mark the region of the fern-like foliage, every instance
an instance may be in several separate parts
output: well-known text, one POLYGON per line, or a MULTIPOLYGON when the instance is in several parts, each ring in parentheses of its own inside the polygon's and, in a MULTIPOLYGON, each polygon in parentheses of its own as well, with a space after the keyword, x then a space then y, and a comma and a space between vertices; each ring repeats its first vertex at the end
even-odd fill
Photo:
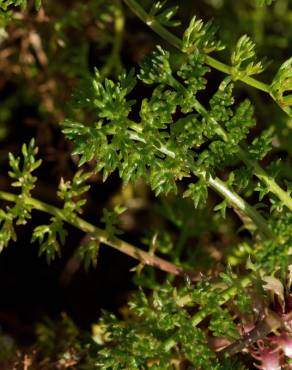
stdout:
MULTIPOLYGON (((49 262, 54 259, 56 255, 60 255, 61 251, 61 245, 64 245, 66 238, 67 232, 64 227, 64 218, 73 223, 77 216, 82 213, 82 208, 86 201, 83 196, 89 189, 89 185, 84 184, 91 175, 91 173, 84 173, 81 171, 77 171, 72 181, 66 181, 62 178, 59 185, 58 195, 64 202, 62 213, 51 217, 51 224, 37 226, 33 231, 32 242, 38 241, 40 245, 39 255, 45 253, 48 261, 49 262)), ((86 266, 89 264, 86 261, 86 266)))
POLYGON ((216 40, 215 35, 217 31, 217 27, 213 26, 211 22, 204 23, 201 19, 197 19, 195 15, 191 20, 189 26, 186 30, 183 36, 182 45, 182 49, 184 52, 191 53, 196 50, 199 50, 206 54, 210 53, 214 51, 219 51, 224 49, 225 47, 220 40, 216 40))
POLYGON ((82 208, 86 202, 86 198, 83 198, 84 194, 89 190, 90 186, 85 183, 93 173, 87 172, 83 172, 79 170, 76 172, 72 181, 65 181, 62 177, 59 185, 59 189, 57 193, 60 199, 64 200, 64 214, 67 219, 72 220, 78 215, 82 214, 82 208))
MULTIPOLYGON (((95 76, 89 97, 83 101, 88 108, 88 99, 92 104, 92 110, 97 118, 96 123, 88 124, 66 120, 64 124, 63 132, 74 144, 74 154, 80 155, 80 164, 92 159, 96 160, 96 171, 103 170, 104 181, 111 172, 118 171, 124 183, 133 182, 142 177, 156 194, 178 193, 178 184, 182 179, 195 176, 196 180, 192 181, 183 195, 192 199, 196 207, 203 207, 208 197, 208 190, 211 186, 217 193, 218 187, 213 185, 212 179, 224 168, 230 173, 223 192, 219 189, 224 199, 213 208, 225 218, 227 210, 232 204, 229 196, 225 197, 226 191, 244 193, 248 190, 252 192, 259 192, 260 200, 268 196, 271 189, 268 181, 255 182, 253 164, 265 157, 270 150, 273 134, 271 130, 261 133, 248 147, 244 142, 250 130, 255 124, 252 105, 247 99, 234 106, 233 87, 230 77, 223 80, 217 91, 211 98, 207 108, 203 107, 197 99, 196 93, 205 87, 208 68, 203 64, 204 60, 197 51, 187 57, 177 71, 173 71, 169 59, 169 53, 159 47, 145 61, 141 66, 139 77, 144 83, 154 86, 151 96, 142 100, 140 106, 127 98, 127 94, 134 88, 136 81, 131 73, 122 75, 117 83, 109 80, 102 81, 98 73, 95 76), (243 159, 246 166, 234 173, 228 168, 243 159), (139 109, 140 121, 133 120, 131 111, 139 109)), ((284 243, 291 243, 285 238, 280 241, 273 237, 266 250, 278 250, 282 268, 286 268, 289 263, 284 243)), ((253 225, 254 215, 243 216, 244 212, 239 214, 245 226, 253 235, 257 230, 253 225)), ((273 230, 273 218, 279 217, 276 211, 263 227, 271 239, 269 230, 273 230)), ((281 199, 275 201, 275 197, 270 197, 271 211, 283 206, 281 199)), ((263 255, 255 260, 261 267, 263 255)), ((264 208, 260 214, 266 214, 264 208)), ((80 99, 79 107, 83 105, 80 99)))
MULTIPOLYGON (((224 49, 222 42, 216 38, 216 26, 193 17, 181 40, 164 28, 179 25, 174 18, 178 7, 165 8, 166 1, 155 1, 147 14, 135 0, 126 1, 146 23, 184 53, 180 63, 173 68, 171 53, 159 46, 141 63, 139 71, 124 72, 116 80, 103 77, 112 69, 111 61, 102 72, 96 70, 86 86, 75 95, 74 118, 67 118, 63 124, 63 133, 74 145, 73 155, 78 156, 80 168, 89 161, 92 172, 77 171, 72 180, 61 179, 56 193, 63 204, 60 209, 34 199, 32 194, 36 181, 34 172, 40 165, 34 140, 22 147, 22 158, 9 154, 11 185, 21 190, 18 196, 1 190, 0 199, 14 202, 14 206, 0 210, 0 251, 17 238, 14 225, 24 225, 31 217, 32 209, 51 214, 49 223, 35 227, 31 240, 40 244, 39 254, 45 254, 49 263, 60 253, 67 236, 65 222, 77 227, 86 233, 75 253, 84 261, 85 268, 96 265, 101 242, 121 251, 138 260, 136 282, 152 291, 139 289, 122 312, 123 320, 105 312, 93 329, 92 336, 81 336, 77 327, 65 315, 60 323, 59 337, 52 321, 38 327, 39 345, 53 357, 57 368, 72 366, 82 369, 213 369, 217 370, 244 369, 241 356, 235 359, 227 357, 245 350, 262 362, 262 353, 280 357, 274 368, 280 368, 280 362, 288 366, 287 351, 274 343, 291 336, 290 308, 292 229, 291 183, 285 191, 274 180, 279 174, 279 164, 271 162, 266 171, 261 165, 273 148, 275 133, 270 127, 251 139, 249 135, 256 123, 253 106, 249 100, 234 101, 234 81, 240 80, 269 93, 287 113, 291 115, 291 58, 283 63, 270 86, 250 77, 263 71, 265 65, 256 58, 254 43, 245 35, 239 39, 231 56, 231 67, 219 62, 207 54, 224 49), (104 182, 114 171, 118 173, 125 184, 143 179, 156 195, 185 197, 189 202, 187 207, 166 199, 161 212, 177 231, 175 236, 164 225, 147 231, 143 241, 149 248, 148 252, 116 238, 119 233, 120 215, 126 208, 117 206, 111 211, 104 209, 102 220, 104 231, 81 218, 89 188, 88 181, 93 172, 102 172, 104 182), (200 253, 216 234, 216 239, 225 237, 230 223, 236 223, 227 210, 233 207, 245 233, 235 224, 232 237, 219 244, 225 252, 214 247, 218 263, 214 270, 195 275, 187 269, 199 266, 200 253), (230 76, 222 80, 214 94, 200 103, 201 93, 207 86, 207 75, 213 66, 230 76), (138 79, 140 84, 148 85, 147 95, 132 100, 138 79), (150 264, 174 275, 158 282, 150 264), (200 225, 201 210, 208 227, 200 225), (203 240, 203 249, 196 248, 195 244, 203 240), (210 188, 223 199, 211 195, 210 188), (185 274, 185 282, 175 278, 185 274), (164 260, 155 253, 168 258, 164 260)), ((27 6, 25 1, 0 1, 1 12, 9 11, 15 6, 27 6)), ((111 8, 114 13, 121 22, 121 6, 111 8)), ((255 5, 269 5, 272 1, 259 1, 255 5)), ((113 53, 118 60, 115 39, 113 53)))
POLYGON ((238 41, 235 48, 231 56, 231 62, 233 69, 232 75, 234 79, 240 78, 243 76, 249 76, 260 73, 265 69, 264 63, 260 61, 256 61, 255 54, 255 45, 247 35, 243 35, 238 41))
POLYGON ((173 18, 176 14, 178 10, 178 6, 173 6, 168 8, 164 8, 167 2, 167 0, 162 0, 164 1, 155 1, 148 12, 150 20, 153 16, 154 17, 156 21, 163 25, 167 27, 176 27, 178 26, 182 23, 178 20, 173 19, 173 18))
POLYGON ((98 256, 99 255, 100 243, 99 239, 92 235, 86 235, 82 240, 80 244, 75 253, 76 256, 80 258, 83 262, 85 270, 88 271, 88 270, 90 266, 95 267, 97 266, 98 256))
MULTIPOLYGON (((38 178, 32 174, 41 164, 41 160, 36 158, 38 149, 35 145, 33 138, 28 145, 24 144, 22 147, 22 157, 15 157, 11 152, 9 155, 9 162, 11 169, 8 173, 13 180, 12 186, 22 189, 13 207, 6 207, 5 212, 2 208, 0 211, 0 251, 7 246, 10 240, 16 241, 17 237, 14 226, 17 225, 25 225, 31 217, 31 211, 35 208, 35 204, 31 201, 32 191, 38 178)), ((64 218, 69 222, 74 222, 78 214, 82 213, 82 207, 86 201, 83 197, 90 187, 84 183, 91 175, 91 173, 85 173, 78 171, 73 178, 72 182, 61 179, 58 192, 59 197, 64 201, 63 210, 51 217, 50 224, 37 226, 33 231, 32 242, 39 241, 40 245, 39 254, 46 254, 48 261, 54 260, 56 254, 60 254, 60 245, 64 245, 67 233, 64 227, 64 218)))
POLYGON ((36 160, 35 156, 39 150, 35 146, 35 141, 31 139, 31 142, 27 145, 23 143, 22 150, 23 159, 20 157, 15 157, 11 152, 9 155, 9 162, 11 169, 8 174, 13 180, 12 187, 20 188, 21 192, 18 196, 18 200, 13 207, 7 207, 5 211, 0 209, 0 251, 9 244, 10 239, 16 240, 16 234, 14 228, 14 222, 18 225, 24 225, 31 216, 32 205, 27 202, 27 198, 29 197, 37 179, 32 173, 40 166, 42 160, 36 160))
MULTIPOLYGON (((143 100, 140 107, 140 121, 136 122, 128 117, 134 102, 125 97, 132 89, 136 82, 132 74, 122 75, 117 83, 107 80, 103 83, 97 73, 93 82, 94 90, 91 100, 97 116, 97 123, 87 125, 69 120, 65 121, 63 133, 75 143, 74 153, 80 155, 80 165, 93 158, 97 160, 96 168, 99 172, 103 168, 104 181, 111 172, 117 169, 125 183, 143 177, 157 194, 177 191, 176 181, 193 173, 202 178, 201 173, 213 173, 218 165, 235 158, 238 150, 238 145, 246 136, 250 127, 254 125, 253 110, 248 101, 243 102, 233 112, 230 107, 233 103, 232 92, 232 84, 227 81, 222 84, 218 91, 210 101, 210 110, 208 115, 197 111, 197 101, 194 94, 198 91, 204 89, 206 81, 204 76, 208 69, 203 64, 199 54, 191 54, 175 74, 172 70, 169 61, 169 54, 159 47, 142 65, 139 77, 146 84, 156 85, 150 98, 143 100), (224 141, 220 137, 221 124, 225 126, 228 139, 224 141), (176 120, 175 113, 179 110, 185 114, 176 120), (206 150, 198 151, 207 142, 209 143, 206 150)), ((203 192, 202 197, 205 198, 206 181, 202 179, 199 185, 203 192)), ((185 195, 191 195, 188 191, 185 195)))
MULTIPOLYGON (((1 0, 0 3, 0 10, 5 11, 7 11, 13 7, 17 7, 26 8, 28 4, 27 0, 1 0)), ((36 9, 39 10, 42 4, 42 1, 40 0, 34 0, 34 4, 36 9)))
POLYGON ((167 284, 154 290, 153 294, 148 298, 141 289, 129 302, 130 315, 128 320, 122 322, 118 320, 111 314, 105 314, 99 323, 102 333, 98 338, 103 347, 98 353, 97 363, 99 368, 120 370, 124 368, 137 369, 147 368, 154 369, 168 369, 180 363, 200 369, 225 369, 211 350, 208 344, 208 334, 218 337, 223 335, 232 338, 239 338, 239 333, 228 311, 218 306, 218 298, 226 287, 225 283, 217 287, 205 279, 194 288, 188 285, 178 290, 167 284), (205 315, 210 317, 209 332, 197 326, 195 322, 199 315, 190 315, 191 307, 201 307, 205 315), (188 296, 188 303, 183 309, 183 302, 188 296), (224 316, 224 326, 221 321, 224 316))
POLYGON ((291 93, 292 85, 292 58, 290 58, 282 64, 273 80, 271 87, 273 97, 274 97, 288 114, 292 118, 292 97, 291 93))

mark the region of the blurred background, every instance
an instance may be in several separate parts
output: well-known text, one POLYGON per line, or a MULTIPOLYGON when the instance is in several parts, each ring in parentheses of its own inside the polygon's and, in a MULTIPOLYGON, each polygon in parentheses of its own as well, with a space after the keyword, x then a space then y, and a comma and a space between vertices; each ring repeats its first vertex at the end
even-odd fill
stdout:
MULTIPOLYGON (((33 195, 50 204, 61 205, 55 193, 61 177, 71 179, 77 169, 77 158, 71 155, 72 145, 62 136, 60 124, 68 116, 76 115, 72 103, 75 89, 91 76, 95 67, 99 69, 104 77, 115 78, 124 69, 137 68, 144 56, 158 44, 170 47, 132 14, 122 1, 96 0, 44 0, 40 10, 36 11, 33 4, 29 3, 26 9, 11 6, 8 13, 1 11, 0 17, 0 190, 11 190, 8 172, 8 152, 20 153, 21 144, 35 137, 43 163, 37 173, 39 181, 33 195), (117 19, 121 25, 117 29, 117 19)), ((96 267, 86 271, 74 251, 84 241, 84 234, 69 226, 66 244, 62 249, 62 256, 48 264, 44 256, 38 257, 38 246, 30 242, 32 230, 37 224, 50 221, 47 215, 39 213, 28 225, 17 228, 18 241, 9 245, 0 255, 0 333, 7 343, 15 343, 21 348, 28 348, 34 344, 36 337, 36 325, 47 317, 55 321, 63 311, 81 328, 90 330, 91 324, 98 319, 101 308, 119 314, 130 293, 135 287, 131 270, 137 264, 133 260, 105 246, 101 246, 96 267)), ((212 194, 207 208, 195 211, 192 205, 186 202, 180 202, 174 197, 156 199, 145 184, 141 182, 123 187, 116 173, 104 183, 99 175, 89 180, 91 185, 83 217, 100 227, 103 208, 122 204, 128 209, 121 217, 122 238, 138 246, 146 245, 157 228, 164 248, 172 248, 173 243, 199 245, 201 249, 193 247, 188 260, 205 272, 215 261, 219 266, 222 250, 236 243, 238 237, 236 220, 229 216, 223 224, 218 217, 213 215, 212 209, 217 198, 212 194)), ((240 35, 247 34, 256 42, 258 57, 266 57, 270 63, 266 71, 258 78, 269 84, 279 66, 292 54, 292 0, 276 0, 268 7, 255 0, 224 0, 172 1, 168 5, 180 5, 177 17, 182 24, 172 31, 180 36, 194 14, 205 20, 213 19, 218 28, 218 36, 228 47, 215 57, 229 64, 232 49, 240 35)), ((249 97, 256 106, 257 125, 251 136, 271 125, 275 127, 277 138, 272 156, 283 159, 281 170, 286 178, 292 179, 291 164, 287 158, 292 150, 292 121, 263 93, 238 82, 234 91, 238 100, 249 97)), ((208 76, 207 90, 201 93, 201 100, 206 103, 224 76, 220 72, 212 71, 208 76)), ((139 83, 134 91, 135 99, 140 101, 149 91, 139 83)), ((142 0, 141 5, 148 10, 153 1, 142 0)), ((4 360, 7 352, 0 349, 0 360, 4 360)))

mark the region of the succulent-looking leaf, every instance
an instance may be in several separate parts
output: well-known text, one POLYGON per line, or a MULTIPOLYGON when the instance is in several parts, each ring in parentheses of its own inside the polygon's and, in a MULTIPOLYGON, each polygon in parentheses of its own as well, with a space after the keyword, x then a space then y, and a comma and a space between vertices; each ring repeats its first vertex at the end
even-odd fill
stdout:
POLYGON ((60 255, 61 251, 60 248, 60 244, 64 245, 67 233, 63 226, 63 222, 60 218, 56 217, 51 217, 51 223, 47 225, 42 225, 38 226, 34 229, 31 241, 34 242, 38 240, 40 245, 39 255, 46 254, 46 256, 48 263, 55 259, 56 255, 60 255))
POLYGON ((100 244, 99 240, 94 237, 95 236, 86 235, 81 242, 76 252, 76 255, 82 259, 86 272, 89 268, 91 264, 93 268, 97 266, 98 255, 99 253, 100 244))
POLYGON ((234 80, 240 79, 243 77, 250 76, 261 73, 266 67, 264 61, 256 61, 255 45, 251 39, 247 35, 243 35, 238 41, 234 50, 231 56, 232 72, 232 76, 234 80))
POLYGON ((201 179, 199 179, 197 183, 189 185, 188 190, 184 192, 183 197, 190 197, 194 203, 195 208, 196 208, 205 204, 207 199, 208 194, 208 190, 207 183, 202 177, 201 179))
POLYGON ((120 221, 119 215, 125 212, 126 208, 122 206, 115 206, 113 210, 109 210, 105 208, 103 210, 103 216, 100 220, 105 223, 105 227, 107 234, 109 238, 113 238, 115 235, 119 235, 123 233, 122 231, 117 228, 117 226, 121 224, 121 219, 120 221))
POLYGON ((292 92, 291 94, 292 88, 292 57, 286 61, 282 64, 274 78, 271 87, 271 94, 273 97, 279 104, 287 113, 292 118, 292 92))
POLYGON ((188 27, 184 33, 182 43, 182 51, 188 53, 192 53, 197 50, 201 52, 206 54, 210 53, 214 51, 219 51, 225 48, 221 41, 215 39, 215 35, 217 31, 217 28, 213 26, 211 22, 204 23, 201 19, 197 19, 195 15, 191 20, 188 27))
POLYGON ((173 18, 176 14, 178 10, 178 6, 168 7, 170 8, 163 9, 165 5, 168 2, 165 0, 163 1, 155 1, 152 6, 148 14, 149 19, 150 19, 155 16, 155 20, 161 24, 167 27, 176 27, 180 25, 182 23, 178 20, 174 20, 173 18))
POLYGON ((170 56, 169 52, 165 51, 161 46, 157 46, 155 51, 153 51, 150 55, 146 57, 141 65, 140 72, 138 76, 144 83, 149 84, 158 83, 162 83, 167 84, 172 74, 172 71, 170 66, 169 57, 170 56))

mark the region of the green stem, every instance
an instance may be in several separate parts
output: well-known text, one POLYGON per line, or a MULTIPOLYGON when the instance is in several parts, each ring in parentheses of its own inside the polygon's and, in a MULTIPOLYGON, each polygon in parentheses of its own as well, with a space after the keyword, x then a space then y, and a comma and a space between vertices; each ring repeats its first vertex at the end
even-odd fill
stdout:
POLYGON ((118 7, 118 4, 115 8, 114 15, 115 20, 114 23, 115 33, 112 50, 110 55, 106 63, 102 68, 101 71, 101 75, 103 78, 109 75, 113 69, 117 69, 117 73, 119 72, 120 62, 120 52, 122 45, 124 26, 125 21, 124 18, 123 13, 119 5, 118 7))
POLYGON ((290 94, 286 96, 283 96, 282 101, 283 108, 284 107, 288 107, 292 106, 292 94, 290 94))
MULTIPOLYGON (((171 33, 160 24, 156 20, 154 17, 148 15, 146 11, 134 0, 124 0, 127 5, 139 18, 164 39, 172 45, 180 50, 182 49, 182 41, 176 36, 171 33)), ((287 206, 290 209, 292 201, 288 194, 279 187, 274 180, 273 180, 265 173, 262 168, 260 172, 260 166, 248 159, 247 155, 241 149, 240 155, 243 160, 254 168, 257 176, 268 185, 270 190, 276 193, 276 194, 287 206)), ((246 203, 243 210, 242 206, 244 201, 238 196, 233 197, 229 197, 229 201, 236 202, 239 206, 238 208, 246 212, 263 232, 271 237, 271 232, 268 228, 265 221, 259 213, 246 203)), ((218 70, 228 74, 232 74, 232 68, 229 66, 209 56, 204 57, 207 64, 218 70)), ((242 81, 249 85, 269 93, 270 91, 269 85, 263 83, 250 77, 242 77, 241 80, 242 81)), ((224 187, 222 182, 216 183, 216 179, 213 179, 211 186, 213 189, 222 195, 223 194, 222 190, 224 187)), ((205 116, 207 113, 206 109, 197 101, 197 108, 198 112, 205 116)), ((216 122, 219 127, 218 129, 225 141, 229 139, 223 128, 216 122)), ((229 189, 226 187, 227 191, 223 193, 228 194, 229 189)))
MULTIPOLYGON (((31 197, 26 197, 25 202, 30 205, 35 209, 55 216, 81 230, 84 232, 92 235, 102 243, 115 249, 137 260, 146 265, 152 266, 169 273, 176 275, 189 276, 192 281, 198 280, 200 278, 192 271, 188 271, 149 252, 144 251, 122 240, 115 237, 111 238, 108 235, 105 230, 103 230, 95 226, 79 217, 67 218, 62 209, 56 207, 31 197)), ((17 202, 19 196, 8 192, 0 191, 0 199, 11 202, 17 202)))
MULTIPOLYGON (((239 293, 239 289, 243 289, 247 287, 247 286, 251 284, 252 280, 251 276, 247 276, 238 281, 238 283, 227 289, 220 295, 220 300, 218 301, 218 305, 222 305, 226 303, 235 296, 239 293)), ((201 310, 192 317, 191 322, 193 326, 196 326, 205 319, 208 315, 208 311, 206 310, 201 310)), ((189 299, 189 303, 188 301, 189 304, 192 298, 190 296, 189 299)), ((187 301, 186 297, 184 301, 187 301)))
MULTIPOLYGON (((226 74, 231 75, 232 75, 232 67, 217 60, 207 55, 205 57, 205 63, 211 67, 226 74)), ((244 76, 239 78, 239 80, 250 86, 251 86, 260 90, 267 93, 270 93, 270 86, 258 80, 248 76, 244 77, 244 76)))
POLYGON ((265 6, 257 5, 256 4, 253 14, 253 20, 254 18, 253 25, 253 36, 255 40, 256 44, 260 45, 263 43, 264 35, 265 20, 267 16, 266 11, 267 13, 267 9, 265 6))
POLYGON ((240 157, 248 166, 252 168, 254 172, 253 172, 255 176, 259 178, 262 182, 266 184, 270 192, 271 192, 276 195, 289 210, 292 211, 292 199, 287 191, 284 191, 276 182, 272 177, 267 174, 264 170, 257 162, 250 159, 248 157, 244 150, 241 148, 239 148, 239 155, 240 157))
MULTIPOLYGON (((249 158, 248 154, 245 151, 240 145, 238 151, 239 156, 244 163, 248 166, 254 170, 253 174, 257 177, 268 187, 269 191, 276 195, 289 210, 292 211, 292 199, 288 192, 284 191, 276 182, 272 177, 268 175, 262 167, 255 161, 249 158)), ((229 140, 227 132, 222 127, 214 118, 210 118, 208 112, 202 104, 197 100, 195 102, 195 109, 204 117, 209 120, 211 119, 212 121, 218 128, 217 132, 222 138, 226 142, 229 140)))
MULTIPOLYGON (((195 176, 199 177, 203 177, 210 187, 224 199, 227 199, 230 205, 235 208, 243 212, 252 220, 259 230, 264 237, 271 239, 275 239, 275 236, 269 228, 266 221, 257 210, 250 205, 242 198, 237 194, 228 188, 228 187, 223 181, 216 177, 217 178, 208 177, 206 173, 200 172, 196 169, 194 164, 190 164, 189 168, 195 176)), ((164 146, 154 147, 162 153, 171 157, 175 159, 175 153, 170 151, 164 146)), ((145 143, 144 139, 139 137, 139 134, 135 132, 130 132, 130 137, 134 140, 140 141, 145 143)))
MULTIPOLYGON (((240 293, 240 290, 245 288, 252 283, 252 277, 249 275, 240 279, 231 287, 222 292, 220 296, 220 299, 217 304, 221 306, 226 303, 240 293)), ((199 325, 209 314, 208 310, 199 310, 191 319, 191 324, 195 327, 199 325)), ((179 307, 187 306, 193 303, 193 298, 191 294, 188 294, 184 296, 177 299, 176 302, 179 307)), ((165 349, 170 350, 177 342, 174 338, 170 337, 165 343, 165 349)))
MULTIPOLYGON (((267 174, 263 168, 259 165, 257 161, 252 160, 241 146, 238 146, 238 152, 239 156, 244 163, 249 167, 253 169, 253 174, 257 177, 267 186, 268 190, 278 197, 287 208, 292 212, 292 199, 289 193, 281 188, 272 177, 267 174)), ((222 126, 212 117, 208 113, 207 109, 196 99, 194 99, 194 106, 197 112, 201 115, 207 120, 209 120, 216 125, 217 129, 217 133, 225 142, 229 142, 229 138, 228 134, 222 126)), ((172 76, 170 79, 170 84, 174 87, 183 92, 186 90, 183 85, 172 76)))
POLYGON ((229 204, 238 209, 251 218, 262 234, 266 237, 272 239, 276 238, 273 232, 269 228, 266 221, 256 209, 250 205, 242 198, 237 194, 228 188, 224 182, 218 178, 214 178, 210 177, 207 180, 211 188, 226 199, 228 200, 229 204))
MULTIPOLYGON (((170 32, 157 21, 155 17, 149 16, 147 12, 140 6, 136 0, 123 0, 126 4, 133 12, 139 18, 145 23, 156 33, 165 40, 171 45, 178 49, 182 52, 182 40, 170 32)), ((247 76, 242 76, 237 79, 248 85, 270 94, 271 97, 275 100, 272 95, 270 85, 257 80, 257 79, 247 76)), ((205 63, 211 67, 217 70, 232 76, 232 67, 213 58, 205 54, 205 63)), ((291 113, 286 106, 291 104, 292 97, 284 97, 285 106, 280 106, 289 116, 291 113)))
POLYGON ((156 21, 155 17, 149 16, 147 12, 139 5, 137 1, 133 0, 124 0, 124 1, 127 5, 133 12, 133 13, 145 23, 155 32, 162 38, 175 47, 180 50, 181 50, 182 45, 182 41, 176 36, 170 32, 165 28, 158 22, 156 21))
MULTIPOLYGON (((250 205, 242 198, 236 193, 229 189, 227 185, 223 181, 216 177, 217 178, 208 177, 206 173, 200 172, 196 169, 194 164, 189 164, 189 169, 198 177, 203 177, 208 184, 210 188, 211 188, 220 195, 223 199, 227 199, 230 205, 239 210, 243 212, 252 220, 259 230, 264 237, 271 239, 275 239, 275 236, 269 228, 266 221, 257 210, 250 205)), ((159 147, 154 147, 162 153, 175 159, 175 153, 169 150, 163 145, 159 147)), ((146 143, 144 139, 140 137, 138 133, 129 131, 131 139, 139 141, 146 143)), ((132 124, 135 125, 135 123, 132 124)))

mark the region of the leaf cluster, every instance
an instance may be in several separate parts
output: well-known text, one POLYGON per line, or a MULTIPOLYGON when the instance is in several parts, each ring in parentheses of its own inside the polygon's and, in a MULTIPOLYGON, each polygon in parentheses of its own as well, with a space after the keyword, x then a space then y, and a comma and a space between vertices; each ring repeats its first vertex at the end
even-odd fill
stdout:
POLYGON ((104 328, 104 338, 103 347, 98 353, 97 361, 99 368, 112 369, 135 368, 168 369, 175 365, 184 364, 188 369, 194 366, 199 369, 213 368, 218 369, 223 369, 215 355, 210 349, 208 343, 208 330, 196 326, 191 313, 195 307, 200 307, 208 317, 210 314, 209 331, 214 336, 228 336, 232 338, 238 338, 239 334, 228 311, 217 305, 224 287, 216 287, 206 280, 194 287, 189 285, 176 290, 169 284, 156 288, 149 298, 142 290, 136 293, 129 303, 128 319, 120 321, 110 314, 104 314, 99 324, 104 328), (190 295, 187 307, 183 308, 181 303, 186 295, 190 295), (221 321, 224 316, 224 326, 221 321))
POLYGON ((195 50, 199 50, 204 53, 208 54, 214 51, 219 51, 224 49, 225 47, 221 41, 215 39, 215 35, 217 31, 217 29, 210 21, 206 23, 194 16, 191 20, 188 27, 184 33, 182 43, 182 49, 184 52, 191 53, 195 51, 195 50))
POLYGON ((165 7, 167 0, 162 0, 164 1, 155 1, 151 7, 148 13, 149 19, 154 18, 158 23, 163 25, 167 27, 176 27, 178 26, 182 23, 178 20, 173 19, 177 12, 179 7, 178 6, 174 6, 166 8, 165 7))
POLYGON ((256 61, 255 45, 251 39, 247 35, 243 35, 238 41, 234 50, 231 56, 231 62, 233 70, 232 73, 233 78, 236 79, 261 73, 265 68, 264 62, 260 61, 256 61))
POLYGON ((7 246, 10 240, 16 240, 16 235, 14 227, 14 222, 18 225, 25 225, 27 221, 31 216, 32 205, 27 203, 27 199, 30 195, 35 185, 37 178, 31 173, 39 167, 41 163, 40 159, 36 160, 35 156, 39 150, 35 145, 35 141, 32 139, 28 145, 23 144, 22 149, 23 160, 19 157, 15 157, 11 152, 9 155, 9 162, 11 169, 9 172, 9 176, 13 179, 12 186, 18 188, 20 188, 21 192, 18 196, 18 200, 13 207, 6 207, 6 211, 0 209, 0 251, 7 246))
POLYGON ((175 73, 172 69, 169 60, 169 53, 159 47, 142 63, 139 77, 144 83, 154 85, 151 98, 143 99, 139 109, 140 121, 136 122, 130 118, 130 113, 136 106, 133 101, 127 99, 127 95, 134 88, 136 81, 132 72, 128 75, 123 74, 117 83, 106 79, 103 84, 97 72, 93 81, 94 91, 90 98, 94 107, 97 118, 97 123, 85 124, 66 119, 63 131, 68 138, 74 142, 74 154, 80 155, 80 165, 95 158, 97 171, 103 170, 104 181, 112 171, 118 170, 125 183, 143 177, 157 194, 177 191, 176 181, 194 174, 199 177, 197 185, 192 184, 184 196, 191 196, 197 206, 201 198, 203 204, 207 196, 207 180, 201 173, 215 173, 216 168, 235 159, 238 151, 238 144, 244 139, 255 122, 253 118, 253 109, 249 101, 244 101, 233 111, 232 83, 228 80, 224 81, 211 99, 209 112, 202 110, 195 96, 196 92, 205 88, 206 81, 204 76, 208 69, 203 65, 203 61, 198 53, 191 54, 175 73), (176 118, 178 111, 184 114, 176 118))
MULTIPOLYGON (((72 118, 66 119, 62 126, 64 135, 75 145, 72 154, 78 157, 80 167, 86 164, 94 168, 92 172, 77 171, 71 181, 61 179, 57 194, 64 205, 59 209, 33 199, 31 195, 37 181, 33 173, 40 165, 34 140, 22 147, 22 158, 9 154, 11 184, 21 191, 13 206, 0 211, 0 251, 16 238, 15 225, 24 225, 31 217, 33 208, 51 213, 50 223, 35 227, 31 240, 40 243, 39 254, 45 254, 49 262, 59 255, 68 235, 63 223, 68 222, 87 232, 75 254, 84 261, 86 270, 91 265, 96 266, 100 241, 122 251, 139 260, 137 281, 151 289, 151 293, 139 289, 124 310, 122 320, 106 312, 95 326, 91 338, 80 338, 79 330, 70 319, 64 316, 58 328, 51 322, 38 326, 39 345, 47 356, 54 358, 59 367, 79 365, 86 369, 166 369, 175 368, 218 369, 244 368, 236 359, 222 359, 216 355, 216 343, 236 343, 242 339, 240 327, 257 325, 253 313, 256 309, 247 285, 261 286, 260 276, 286 272, 291 263, 292 238, 291 197, 291 184, 287 183, 287 192, 279 187, 274 179, 280 171, 278 163, 274 163, 266 173, 259 163, 271 152, 275 129, 269 128, 251 139, 250 132, 256 124, 253 106, 249 100, 234 102, 233 81, 246 81, 270 93, 283 109, 291 116, 291 58, 283 63, 270 86, 264 84, 250 77, 263 71, 266 64, 256 58, 255 45, 246 34, 239 39, 231 56, 231 66, 224 65, 207 54, 224 49, 223 43, 215 37, 217 29, 212 24, 193 17, 180 42, 172 35, 185 55, 175 67, 172 62, 172 54, 159 46, 141 63, 138 74, 133 70, 121 73, 117 79, 104 77, 114 70, 113 63, 120 60, 117 49, 121 40, 122 29, 117 31, 112 42, 113 50, 106 67, 89 77, 89 86, 81 88, 75 96, 76 107, 72 105, 72 118), (162 212, 179 234, 176 240, 164 227, 148 233, 149 238, 143 239, 149 246, 147 253, 116 238, 119 233, 120 215, 126 208, 117 206, 111 211, 104 209, 102 219, 106 229, 101 230, 81 219, 89 188, 88 181, 93 172, 101 172, 104 182, 116 170, 125 184, 143 179, 157 195, 175 194, 190 199, 194 207, 218 212, 216 225, 206 210, 203 220, 209 224, 200 229, 200 220, 190 220, 194 215, 186 207, 166 204, 162 212), (146 264, 158 267, 167 265, 177 275, 189 274, 182 266, 194 267, 195 263, 189 256, 198 254, 219 231, 219 221, 223 241, 219 243, 222 249, 214 247, 218 262, 209 272, 213 277, 200 276, 195 284, 187 281, 183 284, 173 276, 170 284, 157 279, 153 270, 141 270, 146 264), (230 75, 220 83, 216 92, 201 104, 201 92, 207 89, 207 74, 213 65, 230 75), (222 222, 229 207, 233 207, 241 223, 249 232, 230 237, 227 222, 222 222), (148 95, 135 99, 137 81, 148 86, 148 95), (156 253, 168 256, 177 266, 158 257, 156 253), (222 199, 218 204, 210 188, 216 191, 222 199), (203 248, 192 250, 198 241, 203 241, 203 248), (236 273, 226 266, 228 262, 237 267, 236 273), (241 271, 249 272, 248 276, 241 276, 241 271), (189 261, 181 261, 186 255, 189 261), (252 207, 245 199, 256 205, 252 207)), ((146 23, 154 26, 166 39, 170 37, 164 26, 173 27, 180 24, 173 19, 178 7, 164 8, 166 1, 155 1, 147 16, 146 23)), ((101 13, 100 20, 105 22, 109 15, 123 23, 119 2, 110 8, 112 13, 101 13)), ((74 24, 79 14, 75 12, 55 26, 62 34, 62 28, 74 24)), ((26 1, 0 1, 0 11, 6 11, 15 6, 26 6, 26 1)), ((257 1, 258 5, 269 5, 272 1, 257 1)), ((13 199, 2 192, 3 199, 13 199)), ((252 292, 261 301, 260 294, 252 292)), ((264 303, 268 312, 268 299, 264 303)), ((238 227, 233 225, 235 235, 238 227)), ((195 213, 197 218, 204 213, 195 213)))

